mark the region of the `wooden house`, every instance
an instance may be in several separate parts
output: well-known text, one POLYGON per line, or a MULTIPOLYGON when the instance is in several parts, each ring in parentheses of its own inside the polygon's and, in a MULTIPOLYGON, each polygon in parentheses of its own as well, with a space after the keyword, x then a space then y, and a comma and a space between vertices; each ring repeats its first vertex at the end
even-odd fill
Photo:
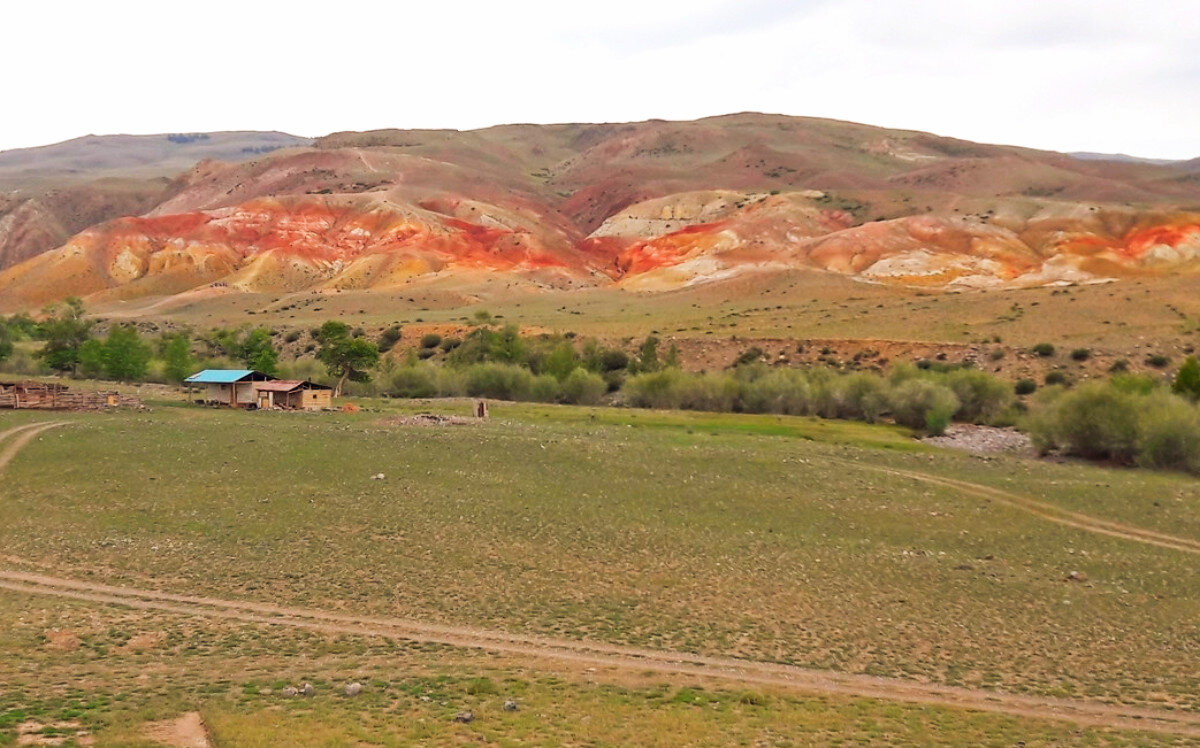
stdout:
POLYGON ((270 375, 251 370, 231 370, 211 369, 196 373, 184 380, 184 384, 190 388, 194 386, 200 387, 200 401, 209 404, 223 405, 229 407, 253 408, 258 406, 258 398, 254 384, 274 380, 270 375))
POLYGON ((199 401, 208 404, 239 408, 310 410, 332 409, 332 388, 304 380, 280 380, 266 374, 252 370, 204 370, 185 379, 184 384, 188 387, 196 386, 201 388, 199 401))
POLYGON ((273 380, 264 382, 256 382, 254 386, 258 396, 258 407, 263 409, 270 408, 277 408, 301 410, 319 410, 332 408, 332 397, 333 391, 331 387, 302 380, 273 380))

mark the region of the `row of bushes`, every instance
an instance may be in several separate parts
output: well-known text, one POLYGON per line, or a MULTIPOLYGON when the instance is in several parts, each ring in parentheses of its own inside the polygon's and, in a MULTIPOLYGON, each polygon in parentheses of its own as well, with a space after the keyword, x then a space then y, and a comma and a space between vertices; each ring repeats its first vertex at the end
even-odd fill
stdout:
MULTIPOLYGON (((992 423, 1011 420, 1014 400, 1010 386, 982 371, 926 372, 910 366, 898 366, 887 376, 863 372, 844 374, 828 369, 801 370, 772 368, 762 364, 751 364, 722 373, 688 373, 674 367, 630 376, 613 396, 613 401, 635 407, 733 412, 805 415, 876 422, 888 415, 904 426, 939 434, 952 419, 992 423)), ((385 372, 372 383, 357 386, 352 392, 410 398, 472 396, 507 400, 599 404, 612 387, 603 375, 581 367, 572 370, 564 377, 537 373, 517 364, 486 363, 467 366, 441 366, 422 361, 385 372)))
POLYGON ((425 363, 415 365, 400 367, 380 377, 375 389, 380 393, 396 397, 416 398, 469 396, 495 399, 592 405, 599 404, 609 389, 602 376, 578 367, 561 379, 550 374, 535 374, 527 368, 515 364, 485 363, 462 367, 448 367, 425 363))
POLYGON ((1010 386, 986 373, 968 369, 944 372, 921 371, 912 366, 896 366, 888 376, 865 372, 844 374, 828 369, 778 369, 759 364, 740 367, 730 372, 697 374, 671 369, 629 377, 622 391, 626 403, 638 407, 689 409, 711 411, 807 415, 874 422, 888 415, 903 426, 940 434, 951 421, 997 422, 1009 416, 1014 400, 1010 386))
POLYGON ((1105 382, 1094 382, 1069 391, 1059 387, 1047 388, 1040 393, 1023 425, 1043 453, 1055 450, 1080 457, 1148 467, 1200 473, 1200 411, 1189 397, 1169 392, 1153 383, 1130 377, 1117 377, 1105 382))

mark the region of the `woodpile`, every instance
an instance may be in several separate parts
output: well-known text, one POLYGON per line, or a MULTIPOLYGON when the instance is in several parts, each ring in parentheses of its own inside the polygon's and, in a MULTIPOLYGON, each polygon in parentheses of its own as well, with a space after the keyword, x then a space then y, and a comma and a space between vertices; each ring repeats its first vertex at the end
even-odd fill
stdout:
POLYGON ((31 382, 0 383, 0 409, 31 409, 83 411, 100 410, 117 407, 143 407, 139 398, 112 391, 70 392, 65 385, 54 383, 31 382))

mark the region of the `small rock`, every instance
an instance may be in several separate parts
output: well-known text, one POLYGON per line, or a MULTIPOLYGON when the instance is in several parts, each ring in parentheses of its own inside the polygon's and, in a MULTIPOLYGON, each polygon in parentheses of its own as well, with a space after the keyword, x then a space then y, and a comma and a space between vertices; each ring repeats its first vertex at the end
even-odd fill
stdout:
POLYGON ((386 476, 382 473, 377 473, 379 474, 372 475, 371 478, 373 480, 384 480, 386 476))
POLYGON ((281 690, 281 695, 289 698, 297 696, 299 692, 295 687, 288 686, 281 690))
POLYGON ((362 683, 354 682, 346 685, 344 690, 346 697, 353 697, 359 695, 363 689, 362 683))
POLYGON ((300 694, 307 697, 310 697, 314 695, 315 691, 314 687, 309 683, 305 682, 300 689, 300 694))
POLYGON ((503 704, 503 710, 509 712, 513 712, 517 711, 518 707, 517 702, 513 700, 506 700, 503 704))
POLYGON ((1082 572, 1076 571, 1072 571, 1068 573, 1066 578, 1068 581, 1081 582, 1086 582, 1088 578, 1086 574, 1082 572))
POLYGON ((431 697, 430 697, 426 695, 422 695, 420 698, 421 701, 427 703, 432 701, 431 697))
POLYGON ((263 696, 267 696, 271 695, 272 691, 269 687, 259 688, 258 694, 263 696))
POLYGON ((970 564, 964 563, 956 566, 954 570, 965 571, 970 571, 975 568, 970 564))
POLYGON ((473 712, 469 710, 458 712, 454 717, 454 722, 466 724, 473 722, 475 718, 473 712))

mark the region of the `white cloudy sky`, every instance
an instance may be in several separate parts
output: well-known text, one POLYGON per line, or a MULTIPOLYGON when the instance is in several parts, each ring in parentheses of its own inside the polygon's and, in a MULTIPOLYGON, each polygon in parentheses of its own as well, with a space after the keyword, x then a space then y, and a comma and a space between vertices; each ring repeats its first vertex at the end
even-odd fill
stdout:
POLYGON ((1200 157, 1200 2, 1194 0, 605 0, 585 3, 566 0, 423 0, 419 2, 202 0, 8 3, 0 11, 0 70, 5 70, 0 149, 42 144, 90 133, 279 129, 307 136, 348 129, 431 127, 471 128, 509 122, 620 121, 650 118, 681 119, 748 110, 828 117, 1057 150, 1089 150, 1174 159, 1200 157))

